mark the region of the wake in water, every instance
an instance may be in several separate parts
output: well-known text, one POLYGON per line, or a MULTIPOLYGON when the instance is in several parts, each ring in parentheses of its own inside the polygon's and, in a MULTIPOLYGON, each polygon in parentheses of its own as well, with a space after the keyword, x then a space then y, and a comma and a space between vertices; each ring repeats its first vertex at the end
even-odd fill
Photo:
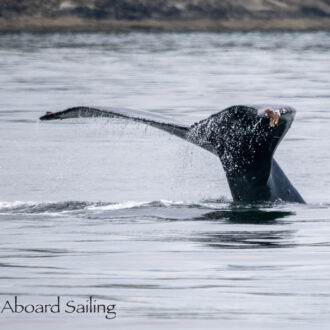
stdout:
POLYGON ((130 219, 136 221, 140 219, 171 221, 181 220, 210 221, 229 221, 234 222, 257 223, 272 221, 290 216, 295 214, 294 209, 301 206, 280 202, 274 203, 252 204, 246 204, 234 203, 223 198, 214 200, 203 200, 197 203, 192 203, 181 201, 170 201, 166 200, 138 202, 130 201, 119 203, 69 201, 52 203, 16 202, 0 202, 0 216, 11 215, 16 215, 52 217, 75 217, 93 219, 126 220, 130 219))
POLYGON ((35 214, 50 213, 56 213, 60 214, 67 213, 73 213, 77 211, 96 211, 94 212, 117 210, 152 208, 169 208, 173 207, 177 208, 182 207, 206 208, 215 209, 229 205, 231 202, 224 199, 219 199, 217 200, 210 200, 202 201, 199 203, 189 203, 181 201, 170 201, 166 200, 154 201, 144 201, 140 202, 130 201, 119 203, 115 203, 97 202, 95 203, 83 201, 46 202, 46 203, 25 202, 21 201, 9 202, 0 202, 0 213, 16 213, 27 214, 31 213, 35 214))

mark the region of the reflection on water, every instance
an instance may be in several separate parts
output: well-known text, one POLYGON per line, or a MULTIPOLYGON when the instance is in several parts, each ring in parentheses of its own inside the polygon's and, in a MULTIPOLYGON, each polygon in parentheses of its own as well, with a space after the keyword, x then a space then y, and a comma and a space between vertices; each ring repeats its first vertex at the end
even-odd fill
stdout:
POLYGON ((256 208, 253 205, 249 208, 237 208, 235 207, 229 210, 224 210, 209 212, 200 217, 195 219, 206 220, 221 220, 225 219, 233 223, 244 223, 257 224, 274 223, 276 219, 281 219, 294 214, 293 212, 287 211, 283 211, 273 210, 269 211, 256 208))
POLYGON ((196 240, 206 244, 210 247, 224 249, 228 248, 231 249, 236 249, 272 248, 282 248, 293 247, 294 243, 288 241, 294 233, 290 231, 277 230, 273 230, 269 231, 258 231, 254 232, 248 231, 221 232, 215 233, 202 233, 201 237, 196 240))
POLYGON ((330 35, 326 32, 310 33, 217 33, 39 34, 0 34, 0 302, 17 294, 35 303, 50 301, 59 295, 71 299, 93 297, 117 304, 118 317, 113 324, 91 315, 67 319, 62 315, 0 316, 1 328, 58 329, 70 323, 70 328, 166 329, 171 328, 190 329, 327 329, 329 324, 330 182, 329 119, 330 35), (226 179, 218 159, 209 153, 152 128, 105 119, 75 120, 41 123, 37 120, 44 111, 59 110, 80 104, 129 107, 162 113, 185 123, 192 123, 226 107, 238 103, 282 103, 292 105, 298 110, 295 122, 276 152, 276 158, 309 205, 278 203, 247 205, 232 203, 226 179))

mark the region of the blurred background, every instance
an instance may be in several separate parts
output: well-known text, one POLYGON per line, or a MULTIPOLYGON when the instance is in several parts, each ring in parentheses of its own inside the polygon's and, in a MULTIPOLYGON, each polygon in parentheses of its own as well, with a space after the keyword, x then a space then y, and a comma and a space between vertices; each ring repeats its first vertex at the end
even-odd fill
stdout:
POLYGON ((0 5, 0 31, 102 31, 152 30, 157 31, 200 31, 251 30, 297 30, 330 29, 330 4, 328 0, 192 0, 51 0, 47 1, 35 0, 1 0, 0 5))

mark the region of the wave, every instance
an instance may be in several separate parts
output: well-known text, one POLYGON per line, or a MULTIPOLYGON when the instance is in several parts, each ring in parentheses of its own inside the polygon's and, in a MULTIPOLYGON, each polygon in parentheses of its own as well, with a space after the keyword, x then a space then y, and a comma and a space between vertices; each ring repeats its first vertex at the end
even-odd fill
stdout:
POLYGON ((30 201, 0 202, 0 216, 10 216, 16 218, 21 216, 46 217, 72 217, 103 220, 106 219, 113 221, 152 221, 156 220, 179 221, 185 220, 204 221, 228 221, 238 223, 261 223, 270 222, 293 215, 303 208, 328 208, 324 204, 304 205, 300 204, 279 202, 274 203, 250 204, 243 204, 235 203, 224 198, 214 199, 202 200, 197 202, 164 200, 154 201, 129 201, 113 203, 107 202, 71 201, 37 203, 30 201))
POLYGON ((211 209, 218 209, 228 205, 231 202, 224 199, 218 199, 214 200, 204 200, 200 202, 174 201, 169 200, 151 201, 129 201, 117 203, 105 202, 70 201, 54 202, 46 202, 40 203, 28 201, 0 202, 0 214, 8 213, 15 214, 41 214, 48 213, 46 214, 55 213, 74 213, 79 211, 94 212, 110 211, 130 209, 157 208, 188 208, 211 209))
POLYGON ((85 202, 71 201, 59 202, 51 203, 53 202, 43 203, 37 203, 30 201, 26 202, 20 201, 16 201, 14 202, 0 202, 0 213, 45 213, 62 212, 66 212, 75 210, 79 210, 83 209, 91 203, 85 202))

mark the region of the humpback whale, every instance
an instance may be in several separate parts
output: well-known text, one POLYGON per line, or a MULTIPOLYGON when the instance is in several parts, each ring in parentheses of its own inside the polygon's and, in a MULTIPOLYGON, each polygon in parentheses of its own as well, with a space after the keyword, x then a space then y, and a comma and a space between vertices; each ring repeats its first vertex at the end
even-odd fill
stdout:
POLYGON ((189 126, 176 123, 163 116, 147 112, 118 108, 100 108, 81 106, 71 108, 58 112, 48 112, 39 120, 49 120, 85 117, 118 117, 144 123, 167 132, 207 150, 219 157, 226 175, 232 196, 234 201, 243 202, 260 202, 280 200, 290 202, 305 203, 301 196, 289 180, 273 157, 275 150, 292 124, 295 114, 293 107, 277 105, 236 105, 225 109, 189 126))

